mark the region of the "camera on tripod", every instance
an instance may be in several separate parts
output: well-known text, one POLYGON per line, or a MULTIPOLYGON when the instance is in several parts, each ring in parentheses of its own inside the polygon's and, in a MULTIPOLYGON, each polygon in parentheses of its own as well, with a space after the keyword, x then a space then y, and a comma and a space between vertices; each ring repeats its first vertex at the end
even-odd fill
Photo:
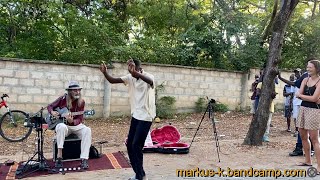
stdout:
POLYGON ((217 153, 219 162, 220 162, 220 154, 219 156, 220 149, 218 135, 215 122, 214 119, 214 106, 213 106, 216 102, 216 100, 214 99, 210 99, 210 101, 208 97, 207 96, 208 101, 208 105, 204 114, 203 114, 202 118, 194 135, 189 147, 191 148, 191 146, 198 132, 202 122, 203 121, 206 114, 207 112, 208 114, 208 119, 212 121, 212 125, 213 129, 214 137, 216 144, 217 153))
POLYGON ((41 116, 41 115, 38 115, 30 117, 30 123, 29 121, 28 125, 33 127, 37 130, 39 130, 43 129, 42 125, 47 123, 44 121, 46 120, 42 117, 41 116))
POLYGON ((29 127, 36 128, 37 131, 37 128, 42 128, 42 126, 41 125, 46 123, 44 118, 40 115, 42 114, 39 114, 39 112, 31 116, 30 115, 29 113, 26 114, 26 118, 24 123, 24 127, 29 127))
POLYGON ((214 99, 210 99, 210 101, 208 101, 212 104, 215 104, 216 102, 216 100, 214 99))

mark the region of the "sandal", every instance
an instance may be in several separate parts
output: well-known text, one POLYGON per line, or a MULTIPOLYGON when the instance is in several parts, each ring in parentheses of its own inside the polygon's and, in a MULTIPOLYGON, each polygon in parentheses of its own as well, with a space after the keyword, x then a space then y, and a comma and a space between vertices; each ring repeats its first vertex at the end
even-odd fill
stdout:
POLYGON ((298 163, 297 166, 312 166, 312 164, 302 163, 298 163))

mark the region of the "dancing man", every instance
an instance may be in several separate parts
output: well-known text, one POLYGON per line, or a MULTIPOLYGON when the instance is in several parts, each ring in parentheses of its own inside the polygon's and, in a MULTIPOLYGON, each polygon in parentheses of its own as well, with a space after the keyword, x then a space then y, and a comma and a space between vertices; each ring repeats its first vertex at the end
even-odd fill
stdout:
POLYGON ((104 63, 100 65, 100 70, 104 75, 107 80, 111 83, 123 83, 128 86, 129 90, 129 96, 131 108, 131 123, 128 135, 127 144, 127 149, 130 161, 133 169, 136 175, 128 180, 138 180, 147 179, 146 174, 143 168, 143 154, 142 150, 147 136, 152 123, 152 121, 156 114, 155 101, 154 76, 146 72, 141 68, 141 64, 139 60, 131 59, 127 62, 129 74, 118 78, 113 77, 108 73, 106 65, 104 63))

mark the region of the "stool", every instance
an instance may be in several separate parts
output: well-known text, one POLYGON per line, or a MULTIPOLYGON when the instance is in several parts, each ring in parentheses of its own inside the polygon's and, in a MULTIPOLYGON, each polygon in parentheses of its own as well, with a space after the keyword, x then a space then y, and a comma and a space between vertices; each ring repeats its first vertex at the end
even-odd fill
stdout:
MULTIPOLYGON (((62 151, 62 161, 69 161, 80 160, 81 148, 81 139, 78 138, 77 135, 73 134, 70 134, 70 135, 66 137, 64 143, 64 147, 62 151)), ((53 159, 54 163, 56 161, 57 153, 57 147, 56 138, 54 138, 53 143, 53 159)))

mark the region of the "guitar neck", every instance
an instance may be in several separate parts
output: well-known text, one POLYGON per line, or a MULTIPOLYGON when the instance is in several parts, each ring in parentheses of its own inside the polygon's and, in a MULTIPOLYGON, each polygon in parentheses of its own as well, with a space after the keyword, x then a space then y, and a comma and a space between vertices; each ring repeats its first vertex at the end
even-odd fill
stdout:
POLYGON ((95 113, 94 110, 87 111, 83 111, 71 112, 69 110, 65 109, 62 110, 64 111, 60 110, 62 111, 58 111, 61 116, 61 117, 65 117, 69 115, 74 116, 86 114, 86 115, 90 114, 88 115, 93 115, 95 113))
POLYGON ((73 116, 80 115, 84 114, 84 111, 79 111, 77 112, 71 112, 72 117, 73 116))

